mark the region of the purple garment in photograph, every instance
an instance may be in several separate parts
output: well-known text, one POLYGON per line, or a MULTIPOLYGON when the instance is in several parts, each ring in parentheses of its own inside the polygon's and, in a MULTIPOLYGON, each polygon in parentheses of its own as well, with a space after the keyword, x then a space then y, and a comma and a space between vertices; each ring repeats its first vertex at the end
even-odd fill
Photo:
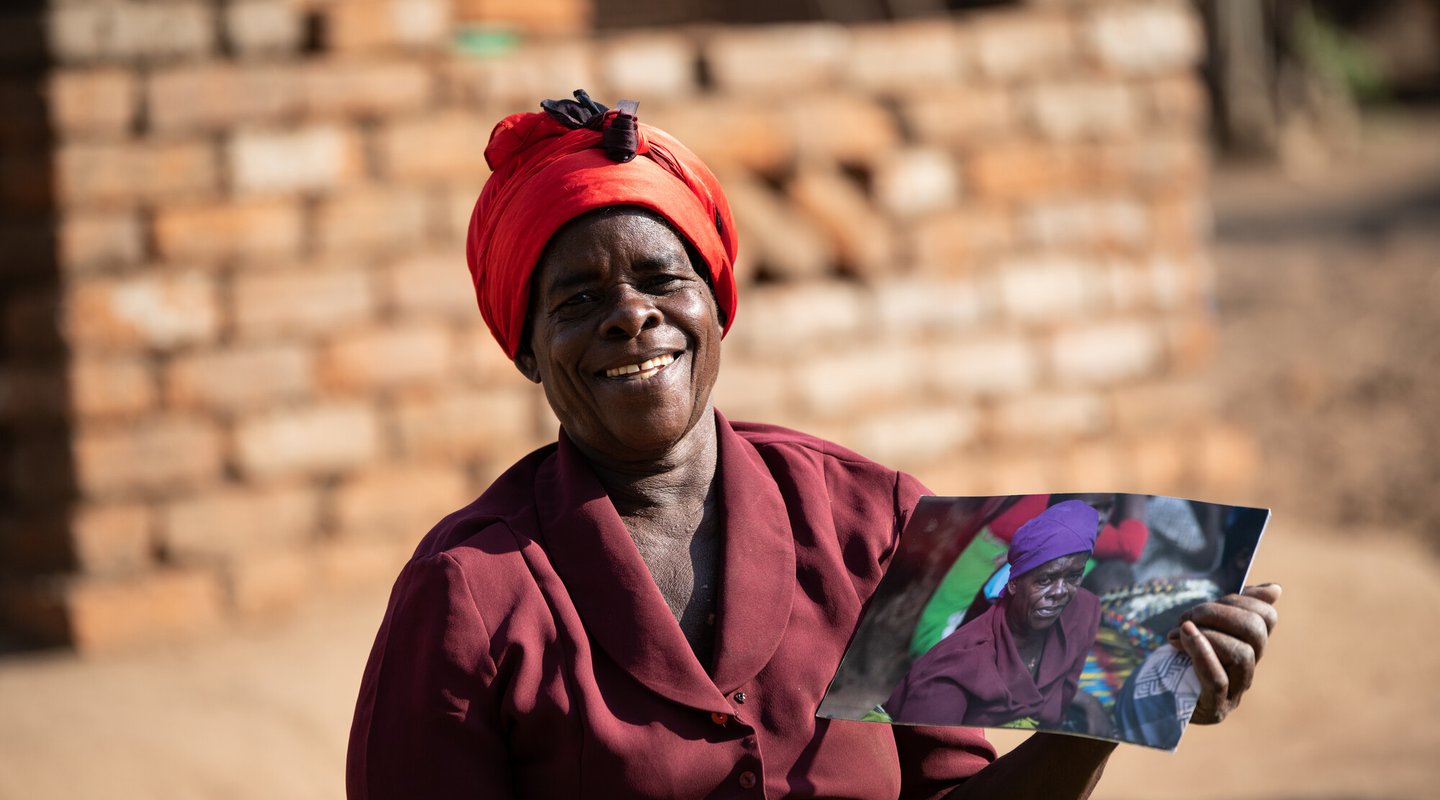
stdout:
POLYGON ((1068 500, 1050 507, 1020 527, 1012 539, 1007 560, 1011 567, 1011 578, 1016 578, 1052 560, 1076 553, 1093 551, 1099 527, 1099 514, 1093 507, 1081 500, 1068 500))

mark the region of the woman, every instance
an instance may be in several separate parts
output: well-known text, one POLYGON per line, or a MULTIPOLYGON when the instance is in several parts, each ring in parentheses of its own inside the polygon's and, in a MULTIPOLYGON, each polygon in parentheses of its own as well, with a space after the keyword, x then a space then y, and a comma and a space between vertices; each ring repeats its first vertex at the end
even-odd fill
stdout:
POLYGON ((1081 500, 1069 500, 1048 508, 1016 530, 1007 555, 1011 575, 998 601, 977 618, 965 624, 917 659, 884 707, 894 721, 905 723, 958 724, 1030 728, 1059 726, 1065 713, 1076 698, 1079 677, 1100 622, 1099 599, 1080 587, 1086 561, 1094 547, 1101 519, 1095 509, 1081 500))
MULTIPOLYGON (((792 795, 893 796, 936 796, 957 785, 963 793, 1082 797, 1100 773, 1109 745, 1040 738, 1000 760, 979 734, 961 729, 913 729, 820 720, 813 713, 923 487, 912 479, 821 440, 771 426, 730 423, 710 405, 722 335, 735 318, 734 225, 717 181, 697 158, 669 136, 635 122, 633 105, 610 112, 577 92, 577 101, 543 102, 544 113, 511 115, 497 126, 485 153, 493 171, 476 206, 467 247, 481 311, 503 349, 525 376, 541 385, 562 426, 558 441, 522 459, 469 506, 447 517, 427 536, 399 577, 362 682, 351 738, 347 782, 351 798, 792 795)), ((1239 598, 1202 622, 1253 651, 1247 660, 1221 650, 1216 676, 1228 665, 1247 681, 1274 614, 1263 600, 1239 598)), ((1239 696, 1212 681, 1214 704, 1223 713, 1239 696)))

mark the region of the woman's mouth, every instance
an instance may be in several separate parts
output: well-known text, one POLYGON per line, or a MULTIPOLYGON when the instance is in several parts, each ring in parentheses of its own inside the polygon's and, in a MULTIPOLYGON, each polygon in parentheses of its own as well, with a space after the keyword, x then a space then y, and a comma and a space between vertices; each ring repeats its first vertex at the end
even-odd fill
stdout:
POLYGON ((1034 611, 1035 614, 1043 618, 1050 618, 1058 615, 1063 610, 1063 606, 1054 606, 1056 607, 1036 608, 1034 611))
POLYGON ((663 354, 638 363, 619 366, 605 370, 603 375, 607 378, 618 378, 640 380, 646 380, 652 377, 662 369, 676 360, 676 354, 663 354))

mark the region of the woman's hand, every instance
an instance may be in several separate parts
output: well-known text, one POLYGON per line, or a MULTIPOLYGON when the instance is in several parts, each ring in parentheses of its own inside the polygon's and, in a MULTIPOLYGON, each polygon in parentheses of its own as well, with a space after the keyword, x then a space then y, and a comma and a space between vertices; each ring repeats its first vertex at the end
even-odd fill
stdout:
POLYGON ((1240 594, 1232 594, 1215 601, 1198 605, 1183 614, 1180 627, 1170 632, 1168 638, 1172 644, 1183 649, 1192 658, 1202 690, 1190 722, 1197 724, 1213 724, 1221 721, 1238 706, 1243 695, 1251 686, 1256 665, 1262 656, 1270 635, 1278 621, 1278 614, 1274 606, 1281 595, 1281 587, 1275 583, 1244 588, 1240 594))

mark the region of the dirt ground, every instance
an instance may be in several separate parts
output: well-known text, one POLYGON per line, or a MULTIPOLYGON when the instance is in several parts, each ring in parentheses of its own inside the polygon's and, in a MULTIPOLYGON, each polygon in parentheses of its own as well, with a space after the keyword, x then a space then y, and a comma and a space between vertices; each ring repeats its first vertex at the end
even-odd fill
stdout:
MULTIPOLYGON (((1114 800, 1153 798, 1312 800, 1427 798, 1440 794, 1440 642, 1432 638, 1440 602, 1440 397, 1440 120, 1375 124, 1363 151, 1319 174, 1285 177, 1270 169, 1225 168, 1216 179, 1218 308, 1222 336, 1212 383, 1228 416, 1257 433, 1265 469, 1251 497, 1217 498, 1264 503, 1276 511, 1252 575, 1285 584, 1282 624, 1245 706, 1221 727, 1191 730, 1176 755, 1125 747, 1113 759, 1096 797, 1114 800)), ((233 631, 197 642, 89 661, 63 655, 29 655, 0 660, 0 799, 341 798, 344 742, 361 667, 385 601, 381 593, 320 601, 282 624, 233 631)), ((1002 748, 1019 740, 996 733, 1002 748)))

